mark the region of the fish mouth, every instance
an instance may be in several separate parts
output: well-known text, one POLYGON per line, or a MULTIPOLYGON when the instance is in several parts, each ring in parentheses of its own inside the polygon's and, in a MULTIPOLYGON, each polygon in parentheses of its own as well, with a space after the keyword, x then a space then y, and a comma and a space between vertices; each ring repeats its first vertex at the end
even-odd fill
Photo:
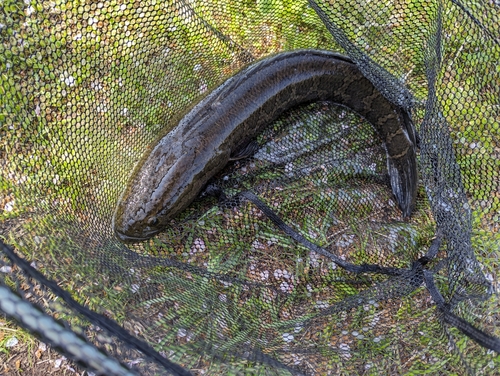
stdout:
POLYGON ((121 242, 126 243, 136 243, 145 241, 153 237, 158 234, 161 230, 150 230, 148 231, 142 230, 140 234, 133 234, 135 235, 126 234, 120 230, 119 229, 115 229, 115 235, 121 242))

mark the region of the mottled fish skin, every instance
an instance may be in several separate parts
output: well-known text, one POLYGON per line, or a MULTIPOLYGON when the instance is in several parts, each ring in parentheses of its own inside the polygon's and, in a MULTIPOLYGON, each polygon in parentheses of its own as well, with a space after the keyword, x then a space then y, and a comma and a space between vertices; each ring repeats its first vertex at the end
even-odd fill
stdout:
POLYGON ((125 242, 135 242, 149 239, 164 229, 170 220, 183 210, 194 200, 211 177, 223 169, 233 153, 246 145, 285 111, 296 105, 316 101, 329 101, 348 107, 369 121, 376 130, 385 146, 387 154, 387 162, 393 193, 405 217, 410 215, 414 206, 418 182, 415 139, 415 131, 408 112, 387 100, 361 72, 348 57, 333 52, 318 50, 297 50, 281 53, 255 62, 227 80, 193 107, 168 134, 164 136, 138 164, 117 207, 113 221, 116 237, 125 242))

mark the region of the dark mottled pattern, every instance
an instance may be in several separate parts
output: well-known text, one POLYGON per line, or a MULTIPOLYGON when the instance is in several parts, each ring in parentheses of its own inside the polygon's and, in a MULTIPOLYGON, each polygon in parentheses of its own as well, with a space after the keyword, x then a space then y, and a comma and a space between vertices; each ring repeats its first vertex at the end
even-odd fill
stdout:
POLYGON ((203 99, 182 118, 176 127, 160 140, 150 153, 139 163, 117 208, 114 220, 115 232, 122 241, 132 242, 148 239, 162 230, 170 219, 187 207, 200 192, 209 179, 226 166, 232 152, 245 145, 286 110, 296 105, 319 100, 328 100, 348 107, 368 120, 375 128, 386 146, 388 166, 392 189, 404 216, 409 216, 413 208, 418 184, 415 145, 415 132, 408 113, 386 99, 358 69, 350 59, 337 53, 315 50, 296 50, 275 55, 256 62, 229 79, 203 99))

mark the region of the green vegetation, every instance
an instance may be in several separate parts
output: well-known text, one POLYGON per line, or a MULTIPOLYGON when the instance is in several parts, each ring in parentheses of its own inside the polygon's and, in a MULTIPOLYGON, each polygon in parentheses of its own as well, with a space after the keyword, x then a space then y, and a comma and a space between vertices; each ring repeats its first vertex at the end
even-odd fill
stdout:
MULTIPOLYGON (((200 200, 184 213, 181 221, 151 242, 131 247, 137 253, 163 257, 206 269, 207 275, 180 271, 172 266, 159 265, 137 271, 126 269, 127 261, 108 256, 117 246, 112 239, 110 219, 131 170, 150 142, 167 131, 193 102, 249 61, 276 51, 299 48, 339 48, 307 2, 262 0, 254 1, 180 2, 176 5, 153 0, 148 2, 111 1, 106 3, 74 0, 28 5, 18 1, 0 0, 0 121, 0 222, 27 216, 22 228, 0 236, 28 257, 37 259, 39 269, 62 285, 77 301, 128 326, 127 310, 136 309, 139 314, 158 318, 141 334, 173 360, 192 368, 206 369, 216 374, 265 373, 267 368, 242 359, 232 359, 234 367, 200 357, 199 348, 219 354, 243 348, 257 352, 264 347, 269 355, 281 356, 297 344, 313 346, 328 362, 314 364, 318 373, 342 366, 354 373, 364 361, 365 373, 379 374, 385 370, 412 375, 437 373, 460 374, 460 358, 451 356, 433 305, 422 287, 396 303, 375 301, 321 316, 322 311, 369 288, 375 281, 383 285, 387 277, 371 276, 357 279, 293 242, 250 205, 219 209, 212 198, 200 200), (119 282, 101 270, 105 263, 124 269, 119 282), (88 255, 79 254, 81 246, 93 249, 88 255), (154 296, 140 295, 148 287, 154 296), (97 222, 102 233, 92 233, 97 222), (219 343, 217 351, 206 346, 219 343)), ((310 240, 326 248, 337 246, 342 256, 355 263, 383 263, 388 266, 405 267, 428 250, 435 226, 422 187, 419 197, 421 203, 410 223, 398 222, 393 209, 389 215, 374 203, 390 201, 389 191, 376 188, 370 201, 361 177, 358 185, 339 178, 339 170, 329 174, 316 171, 305 177, 287 180, 284 169, 270 170, 259 164, 254 171, 229 174, 228 194, 272 180, 279 182, 280 193, 263 190, 262 196, 271 207, 310 240)), ((499 45, 484 42, 456 10, 446 9, 443 62, 445 67, 438 81, 440 105, 449 124, 464 185, 473 206, 482 210, 475 210, 473 245, 486 274, 497 281, 500 240, 491 226, 500 208, 498 185, 500 167, 498 101, 492 62, 500 59, 499 45)), ((422 34, 428 33, 436 13, 431 3, 414 0, 390 2, 369 20, 339 1, 332 6, 353 18, 345 34, 405 81, 421 102, 427 95, 422 34)), ((357 119, 349 119, 351 127, 360 127, 359 137, 350 144, 350 153, 362 150, 375 135, 357 119)), ((484 356, 484 352, 454 333, 466 356, 484 356)), ((0 328, 0 351, 5 352, 10 330, 0 328)), ((275 133, 295 118, 290 117, 274 123, 275 133)), ((499 315, 498 301, 489 301, 488 312, 499 315)), ((414 114, 417 126, 424 116, 420 107, 414 114)), ((60 317, 78 325, 77 318, 62 313, 60 317)), ((314 118, 305 113, 302 121, 308 125, 314 118)), ((15 333, 19 340, 29 343, 28 336, 15 333)), ((296 362, 309 361, 306 355, 299 354, 296 362)), ((383 168, 384 160, 378 160, 376 168, 383 168)))

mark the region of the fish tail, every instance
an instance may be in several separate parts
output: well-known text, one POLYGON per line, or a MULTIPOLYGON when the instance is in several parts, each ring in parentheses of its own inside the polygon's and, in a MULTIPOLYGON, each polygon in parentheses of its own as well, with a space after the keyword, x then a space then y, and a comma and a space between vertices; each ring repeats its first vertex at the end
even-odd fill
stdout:
POLYGON ((403 213, 403 217, 406 218, 410 217, 415 205, 418 186, 418 180, 416 156, 415 148, 410 148, 406 154, 396 160, 387 157, 387 164, 392 190, 399 206, 403 213))

